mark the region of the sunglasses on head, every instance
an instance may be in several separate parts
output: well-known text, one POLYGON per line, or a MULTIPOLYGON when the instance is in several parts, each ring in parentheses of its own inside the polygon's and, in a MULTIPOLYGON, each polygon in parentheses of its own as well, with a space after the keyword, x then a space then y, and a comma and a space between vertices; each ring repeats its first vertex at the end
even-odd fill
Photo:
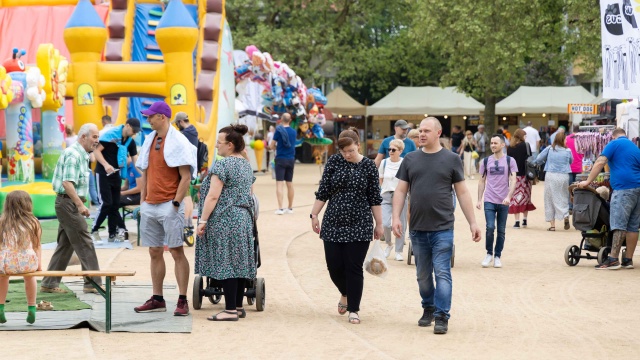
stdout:
POLYGON ((163 139, 161 138, 163 137, 157 137, 156 140, 155 150, 160 150, 161 144, 163 139))
POLYGON ((390 147, 389 152, 393 152, 392 153, 397 151, 398 149, 391 148, 390 147))

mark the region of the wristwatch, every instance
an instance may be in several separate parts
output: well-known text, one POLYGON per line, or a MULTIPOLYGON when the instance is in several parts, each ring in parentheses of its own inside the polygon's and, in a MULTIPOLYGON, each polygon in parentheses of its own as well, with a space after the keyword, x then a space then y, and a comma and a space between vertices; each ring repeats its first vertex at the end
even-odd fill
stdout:
POLYGON ((313 219, 318 217, 318 215, 310 214, 310 218, 313 219))
POLYGON ((173 206, 178 207, 180 207, 180 202, 173 200, 175 201, 172 201, 173 206))

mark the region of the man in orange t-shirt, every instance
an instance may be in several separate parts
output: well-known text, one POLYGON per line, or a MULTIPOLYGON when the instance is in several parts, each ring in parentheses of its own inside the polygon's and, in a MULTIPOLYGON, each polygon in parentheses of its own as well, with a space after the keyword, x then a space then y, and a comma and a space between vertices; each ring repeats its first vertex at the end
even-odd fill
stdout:
POLYGON ((186 156, 195 150, 187 147, 193 147, 183 135, 170 126, 171 108, 163 101, 158 101, 142 112, 153 130, 143 145, 137 165, 143 170, 140 182, 141 186, 140 231, 143 246, 148 246, 151 259, 151 272, 153 287, 153 296, 142 305, 133 309, 137 312, 166 312, 166 305, 163 295, 163 282, 166 272, 162 246, 167 245, 175 262, 175 272, 179 290, 179 297, 174 316, 187 316, 189 311, 186 295, 189 277, 189 264, 183 249, 184 206, 183 199, 187 192, 192 175, 191 165, 181 165, 173 168, 166 163, 165 146, 168 141, 174 141, 174 153, 176 144, 185 148, 177 151, 186 156))

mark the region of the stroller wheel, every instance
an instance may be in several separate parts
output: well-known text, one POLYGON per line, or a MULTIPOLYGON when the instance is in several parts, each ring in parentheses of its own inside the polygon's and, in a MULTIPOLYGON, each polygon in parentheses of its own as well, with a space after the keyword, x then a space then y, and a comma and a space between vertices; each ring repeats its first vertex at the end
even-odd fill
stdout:
POLYGON ((201 308, 203 295, 203 277, 200 275, 195 275, 193 286, 192 305, 195 310, 199 310, 201 308))
POLYGON ((599 250, 597 258, 598 264, 602 265, 607 259, 610 253, 610 247, 603 247, 599 250))
POLYGON ((411 242, 409 242, 408 247, 408 253, 407 260, 407 264, 410 265, 412 264, 412 257, 413 255, 412 246, 411 242))
POLYGON ((566 264, 570 266, 574 266, 578 264, 580 257, 581 251, 579 247, 575 245, 571 245, 566 248, 564 256, 566 264))
POLYGON ((256 285, 256 307, 257 311, 264 311, 265 305, 266 307, 265 290, 265 282, 264 278, 257 278, 256 285))
MULTIPOLYGON (((221 301, 222 297, 222 295, 212 295, 207 297, 212 304, 217 304, 221 301)), ((213 290, 217 292, 222 292, 222 289, 218 288, 214 288, 213 290)))
POLYGON ((254 305, 255 301, 255 297, 247 297, 247 304, 251 306, 254 305))

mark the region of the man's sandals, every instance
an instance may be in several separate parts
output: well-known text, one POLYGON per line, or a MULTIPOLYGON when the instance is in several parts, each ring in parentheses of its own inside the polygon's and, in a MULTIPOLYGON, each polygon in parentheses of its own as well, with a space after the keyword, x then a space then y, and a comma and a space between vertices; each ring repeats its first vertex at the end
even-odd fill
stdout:
POLYGON ((550 227, 546 230, 549 231, 555 231, 555 227, 550 227))

